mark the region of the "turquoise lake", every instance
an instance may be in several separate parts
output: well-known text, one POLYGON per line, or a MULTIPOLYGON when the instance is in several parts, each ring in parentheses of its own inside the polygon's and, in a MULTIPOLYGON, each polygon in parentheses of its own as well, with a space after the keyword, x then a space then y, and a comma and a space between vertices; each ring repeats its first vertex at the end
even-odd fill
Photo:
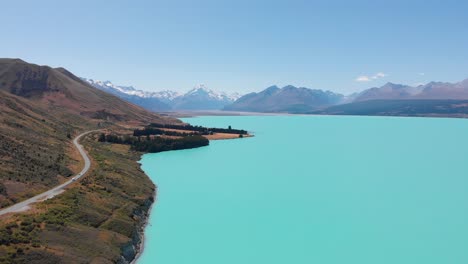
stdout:
POLYGON ((144 155, 141 161, 143 169, 158 186, 158 196, 145 232, 145 249, 138 264, 254 264, 315 263, 319 264, 434 263, 468 263, 468 120, 457 119, 374 117, 306 116, 240 116, 236 117, 200 117, 183 120, 195 125, 241 128, 253 132, 256 137, 243 139, 212 141, 209 147, 144 155))

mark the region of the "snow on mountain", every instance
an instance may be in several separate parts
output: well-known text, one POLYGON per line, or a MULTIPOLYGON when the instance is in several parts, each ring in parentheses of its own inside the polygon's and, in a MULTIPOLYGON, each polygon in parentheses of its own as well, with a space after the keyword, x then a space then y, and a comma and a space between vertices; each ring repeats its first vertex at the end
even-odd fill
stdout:
MULTIPOLYGON (((135 96, 139 98, 149 99, 152 98, 157 99, 163 103, 168 105, 173 109, 192 109, 196 110, 221 109, 226 105, 232 103, 242 96, 238 93, 229 94, 224 92, 219 92, 208 88, 202 84, 195 86, 194 88, 183 94, 175 91, 167 90, 152 92, 139 90, 131 86, 118 86, 109 81, 102 81, 84 78, 81 79, 89 83, 96 88, 107 91, 125 99, 129 96, 135 96)), ((138 104, 136 98, 132 98, 131 102, 138 104)))
POLYGON ((171 106, 159 98, 153 97, 151 93, 139 90, 131 86, 118 86, 113 84, 109 81, 103 81, 95 80, 91 79, 81 78, 83 81, 87 82, 94 87, 112 94, 120 98, 132 103, 140 106, 148 110, 156 112, 161 111, 166 111, 171 109, 171 106))
POLYGON ((178 97, 182 95, 181 94, 177 92, 169 90, 162 90, 164 91, 153 92, 152 95, 154 97, 162 99, 173 100, 178 97))
POLYGON ((205 85, 201 84, 196 86, 195 87, 185 94, 185 96, 199 93, 198 94, 202 93, 206 94, 211 98, 224 101, 229 101, 233 102, 240 98, 242 95, 236 92, 234 93, 229 94, 225 92, 218 92, 208 88, 205 85))
POLYGON ((172 99, 179 95, 178 94, 177 92, 168 91, 152 92, 140 90, 137 89, 132 86, 122 86, 114 85, 112 82, 108 81, 102 81, 84 78, 81 79, 85 81, 96 87, 109 90, 109 89, 113 89, 118 91, 129 95, 133 95, 144 98, 165 98, 172 99))
POLYGON ((229 95, 227 95, 230 100, 234 102, 235 101, 242 97, 243 95, 239 93, 235 92, 236 93, 233 93, 229 95))

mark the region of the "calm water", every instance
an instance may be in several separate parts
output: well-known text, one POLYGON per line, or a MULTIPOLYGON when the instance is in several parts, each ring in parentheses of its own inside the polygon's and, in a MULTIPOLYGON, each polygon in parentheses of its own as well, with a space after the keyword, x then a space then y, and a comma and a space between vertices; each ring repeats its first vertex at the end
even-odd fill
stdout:
POLYGON ((144 170, 159 187, 158 201, 152 212, 146 232, 146 247, 139 264, 213 264, 340 263, 372 264, 381 263, 425 263, 468 263, 468 120, 374 117, 277 116, 263 117, 202 117, 185 120, 193 124, 208 126, 243 128, 255 133, 256 137, 247 139, 211 142, 209 147, 196 149, 144 155, 142 162, 144 170))

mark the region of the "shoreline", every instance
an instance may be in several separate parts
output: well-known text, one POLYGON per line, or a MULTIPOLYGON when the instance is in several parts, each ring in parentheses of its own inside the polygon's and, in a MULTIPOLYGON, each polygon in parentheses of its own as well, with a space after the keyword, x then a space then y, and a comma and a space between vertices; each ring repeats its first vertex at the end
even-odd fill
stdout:
MULTIPOLYGON (((135 162, 140 165, 140 168, 144 173, 146 177, 151 180, 155 186, 155 190, 153 196, 153 201, 150 207, 146 212, 144 216, 145 217, 138 229, 139 242, 135 246, 134 244, 136 254, 132 261, 128 262, 131 264, 136 264, 141 257, 144 252, 145 248, 145 239, 146 241, 145 231, 149 223, 149 219, 152 212, 157 203, 158 191, 158 187, 157 183, 153 181, 149 175, 147 175, 145 171, 141 169, 141 162, 143 155, 150 153, 142 153, 139 160, 140 161, 135 162)), ((233 134, 219 133, 225 135, 223 136, 229 135, 229 137, 217 138, 206 138, 211 141, 223 140, 242 139, 237 134, 233 134)), ((249 134, 243 136, 243 138, 253 137, 255 135, 249 134)))
MULTIPOLYGON (((143 222, 138 231, 139 237, 140 237, 140 241, 135 247, 136 254, 134 258, 130 263, 131 264, 136 264, 140 258, 144 251, 145 247, 145 241, 146 237, 145 236, 145 232, 146 228, 149 223, 149 219, 152 211, 155 205, 156 205, 157 199, 158 188, 156 184, 154 183, 156 187, 155 192, 153 196, 153 202, 150 207, 148 211, 146 212, 146 216, 143 222)), ((145 174, 151 181, 151 178, 145 173, 145 174)), ((141 168, 141 163, 137 162, 138 163, 139 163, 141 168)))

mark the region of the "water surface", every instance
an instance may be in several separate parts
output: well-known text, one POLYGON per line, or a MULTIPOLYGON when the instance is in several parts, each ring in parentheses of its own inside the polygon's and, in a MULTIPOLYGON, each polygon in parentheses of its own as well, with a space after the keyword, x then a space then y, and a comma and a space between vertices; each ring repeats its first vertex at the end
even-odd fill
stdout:
POLYGON ((218 117, 193 118, 184 120, 196 125, 241 128, 254 132, 255 138, 211 142, 209 147, 144 155, 141 162, 144 170, 159 187, 158 200, 152 212, 146 232, 145 250, 138 264, 180 264, 299 263, 355 263, 360 264, 393 263, 468 263, 468 120, 452 119, 372 117, 284 116, 218 117))

